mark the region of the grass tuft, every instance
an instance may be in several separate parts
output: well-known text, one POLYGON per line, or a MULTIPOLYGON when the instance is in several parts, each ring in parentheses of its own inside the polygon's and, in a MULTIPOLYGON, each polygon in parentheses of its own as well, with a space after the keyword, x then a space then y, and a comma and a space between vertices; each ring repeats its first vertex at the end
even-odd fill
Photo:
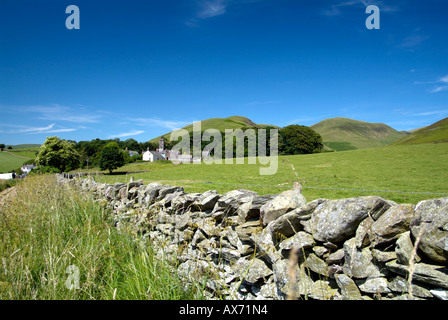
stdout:
POLYGON ((90 197, 57 185, 54 177, 46 175, 30 177, 16 187, 15 197, 5 202, 0 209, 0 299, 24 300, 29 299, 59 300, 74 299, 165 299, 195 299, 193 289, 185 290, 183 284, 171 270, 168 263, 157 259, 148 243, 136 238, 131 232, 120 232, 113 226, 108 212, 90 197))

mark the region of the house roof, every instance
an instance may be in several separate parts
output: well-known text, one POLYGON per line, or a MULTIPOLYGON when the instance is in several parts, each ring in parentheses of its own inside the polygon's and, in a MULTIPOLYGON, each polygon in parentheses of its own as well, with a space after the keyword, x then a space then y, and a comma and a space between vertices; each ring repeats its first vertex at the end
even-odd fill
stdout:
POLYGON ((163 156, 160 152, 154 151, 146 151, 149 152, 155 156, 158 156, 163 157, 163 156))

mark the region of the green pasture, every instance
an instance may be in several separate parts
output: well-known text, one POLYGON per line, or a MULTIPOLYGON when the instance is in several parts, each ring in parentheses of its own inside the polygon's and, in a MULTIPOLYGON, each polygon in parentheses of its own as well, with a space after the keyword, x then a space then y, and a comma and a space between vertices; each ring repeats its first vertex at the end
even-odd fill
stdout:
POLYGON ((22 166, 23 163, 27 160, 29 160, 29 158, 25 156, 21 156, 14 153, 9 153, 5 151, 1 152, 0 153, 0 173, 4 173, 11 172, 11 170, 14 170, 22 166))
MULTIPOLYGON (((175 165, 171 163, 135 163, 127 165, 117 170, 115 175, 98 175, 95 180, 108 183, 127 182, 132 176, 135 180, 143 179, 145 183, 157 181, 178 186, 183 186, 186 192, 204 192, 208 190, 216 190, 221 194, 234 189, 248 189, 263 194, 275 194, 291 188, 294 181, 300 181, 303 186, 303 193, 308 201, 320 198, 332 199, 371 195, 377 195, 401 203, 416 203, 424 199, 437 198, 448 196, 448 144, 423 144, 415 145, 392 146, 368 149, 306 155, 284 156, 279 157, 277 174, 263 176, 259 174, 260 164, 236 164, 227 165, 185 164, 175 165), (148 171, 140 173, 136 171, 148 171)), ((88 171, 95 174, 95 168, 88 171)))

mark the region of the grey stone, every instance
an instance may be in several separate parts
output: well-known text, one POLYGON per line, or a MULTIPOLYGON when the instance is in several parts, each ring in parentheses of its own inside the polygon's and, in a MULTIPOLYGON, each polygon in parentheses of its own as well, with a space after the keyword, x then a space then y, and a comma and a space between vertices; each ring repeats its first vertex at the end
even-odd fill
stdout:
POLYGON ((415 206, 410 204, 401 204, 392 207, 383 214, 373 223, 372 227, 372 231, 371 242, 373 242, 375 246, 383 246, 388 245, 392 242, 397 239, 400 234, 409 230, 410 223, 412 219, 414 211, 415 206))
POLYGON ((428 257, 438 263, 448 264, 448 197, 444 198, 422 201, 417 204, 413 218, 411 222, 411 232, 414 239, 420 239, 419 249, 428 257))
POLYGON ((379 269, 378 266, 373 263, 373 256, 369 248, 358 249, 355 242, 356 242, 355 238, 352 238, 344 243, 344 248, 345 260, 343 270, 344 268, 344 273, 350 277, 357 278, 361 278, 376 277, 383 276, 379 269))
MULTIPOLYGON (((446 289, 448 289, 448 268, 444 266, 440 266, 423 263, 415 263, 412 272, 412 276, 414 280, 422 282, 446 289)), ((396 261, 386 262, 386 267, 393 272, 394 272, 403 276, 408 276, 410 272, 410 267, 396 263, 396 261)))
POLYGON ((367 197, 361 197, 337 200, 326 201, 319 205, 313 212, 309 221, 313 236, 319 241, 326 242, 340 243, 354 236, 358 226, 367 216, 378 217, 391 206, 383 198, 372 196, 367 197))
POLYGON ((241 224, 253 219, 258 219, 260 216, 260 210, 263 205, 274 198, 276 196, 272 195, 259 195, 261 196, 256 196, 250 201, 242 204, 237 210, 238 218, 239 223, 241 224))
POLYGON ((344 260, 345 254, 344 249, 338 249, 337 251, 330 254, 327 261, 329 265, 332 264, 338 264, 343 262, 344 260))
POLYGON ((275 234, 281 235, 285 237, 290 237, 303 229, 303 227, 301 223, 302 221, 310 219, 309 211, 307 206, 305 205, 300 207, 282 215, 273 221, 270 225, 271 230, 275 234))
POLYGON ((197 210, 203 211, 212 210, 216 204, 220 196, 215 190, 209 190, 200 195, 193 204, 192 206, 197 210))
POLYGON ((235 262, 234 268, 234 272, 238 275, 239 279, 243 280, 247 283, 254 284, 258 282, 261 279, 267 280, 274 272, 267 266, 265 262, 260 259, 256 258, 250 259, 242 258, 235 262))
POLYGON ((362 292, 366 293, 379 294, 383 294, 391 292, 391 291, 388 287, 388 282, 386 278, 382 277, 372 277, 374 278, 369 278, 355 281, 358 285, 359 290, 362 292))
POLYGON ((309 296, 314 299, 319 300, 332 300, 339 295, 338 292, 337 288, 335 288, 331 286, 329 281, 325 280, 317 280, 317 281, 313 283, 309 292, 309 296))
MULTIPOLYGON (((409 285, 408 280, 400 276, 392 277, 388 284, 388 288, 392 291, 400 294, 409 293, 409 285)), ((429 290, 428 290, 424 287, 418 284, 414 283, 413 282, 411 286, 412 288, 412 295, 417 297, 424 298, 432 298, 433 296, 429 290)))
POLYGON ((335 275, 335 277, 337 284, 341 291, 341 293, 344 299, 349 300, 355 300, 360 299, 362 295, 358 287, 354 281, 351 278, 344 274, 338 274, 340 275, 335 275))
POLYGON ((301 194, 300 190, 295 188, 295 189, 285 191, 278 195, 276 197, 269 201, 260 208, 260 217, 263 226, 267 226, 268 224, 287 212, 307 204, 305 197, 301 194))
POLYGON ((314 272, 320 275, 325 277, 329 277, 328 269, 328 265, 314 253, 310 253, 307 257, 304 263, 305 268, 308 268, 314 272))
POLYGON ((237 190, 229 191, 219 198, 215 205, 213 209, 213 213, 218 212, 224 212, 225 216, 229 216, 237 214, 238 207, 242 205, 243 203, 252 201, 253 198, 258 194, 255 192, 243 189, 239 189, 237 190))
POLYGON ((448 300, 448 291, 446 290, 436 289, 432 289, 434 290, 430 290, 430 293, 435 297, 441 300, 448 300))
MULTIPOLYGON (((395 250, 397 258, 397 263, 405 265, 409 265, 414 247, 414 243, 413 245, 410 235, 410 231, 402 233, 396 242, 395 250)), ((421 261, 421 257, 420 257, 417 252, 414 256, 414 262, 419 262, 421 261)))

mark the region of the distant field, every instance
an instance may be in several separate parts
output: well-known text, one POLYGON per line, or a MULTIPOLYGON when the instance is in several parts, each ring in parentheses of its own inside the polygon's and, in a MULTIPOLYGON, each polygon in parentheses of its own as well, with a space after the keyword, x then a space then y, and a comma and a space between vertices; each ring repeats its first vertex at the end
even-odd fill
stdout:
MULTIPOLYGON (((294 166, 303 185, 303 193, 309 201, 318 198, 334 199, 358 196, 377 195, 401 203, 414 203, 426 199, 448 196, 448 144, 424 144, 407 146, 395 146, 339 152, 308 155, 280 156, 278 172, 272 176, 259 176, 259 165, 222 165, 188 164, 175 165, 170 163, 134 163, 118 169, 118 175, 100 175, 96 177, 97 181, 112 183, 129 181, 131 175, 135 179, 142 179, 147 183, 154 181, 185 187, 186 192, 202 192, 213 189, 221 193, 240 188, 252 190, 262 194, 274 194, 279 193, 291 187, 296 178, 290 165, 294 166), (151 172, 126 174, 132 171, 149 171, 151 172)), ((96 169, 90 169, 91 174, 96 169)))
POLYGON ((30 158, 27 157, 19 156, 13 153, 9 153, 5 151, 4 152, 0 152, 0 173, 5 173, 18 168, 19 167, 21 167, 24 162, 30 158))

